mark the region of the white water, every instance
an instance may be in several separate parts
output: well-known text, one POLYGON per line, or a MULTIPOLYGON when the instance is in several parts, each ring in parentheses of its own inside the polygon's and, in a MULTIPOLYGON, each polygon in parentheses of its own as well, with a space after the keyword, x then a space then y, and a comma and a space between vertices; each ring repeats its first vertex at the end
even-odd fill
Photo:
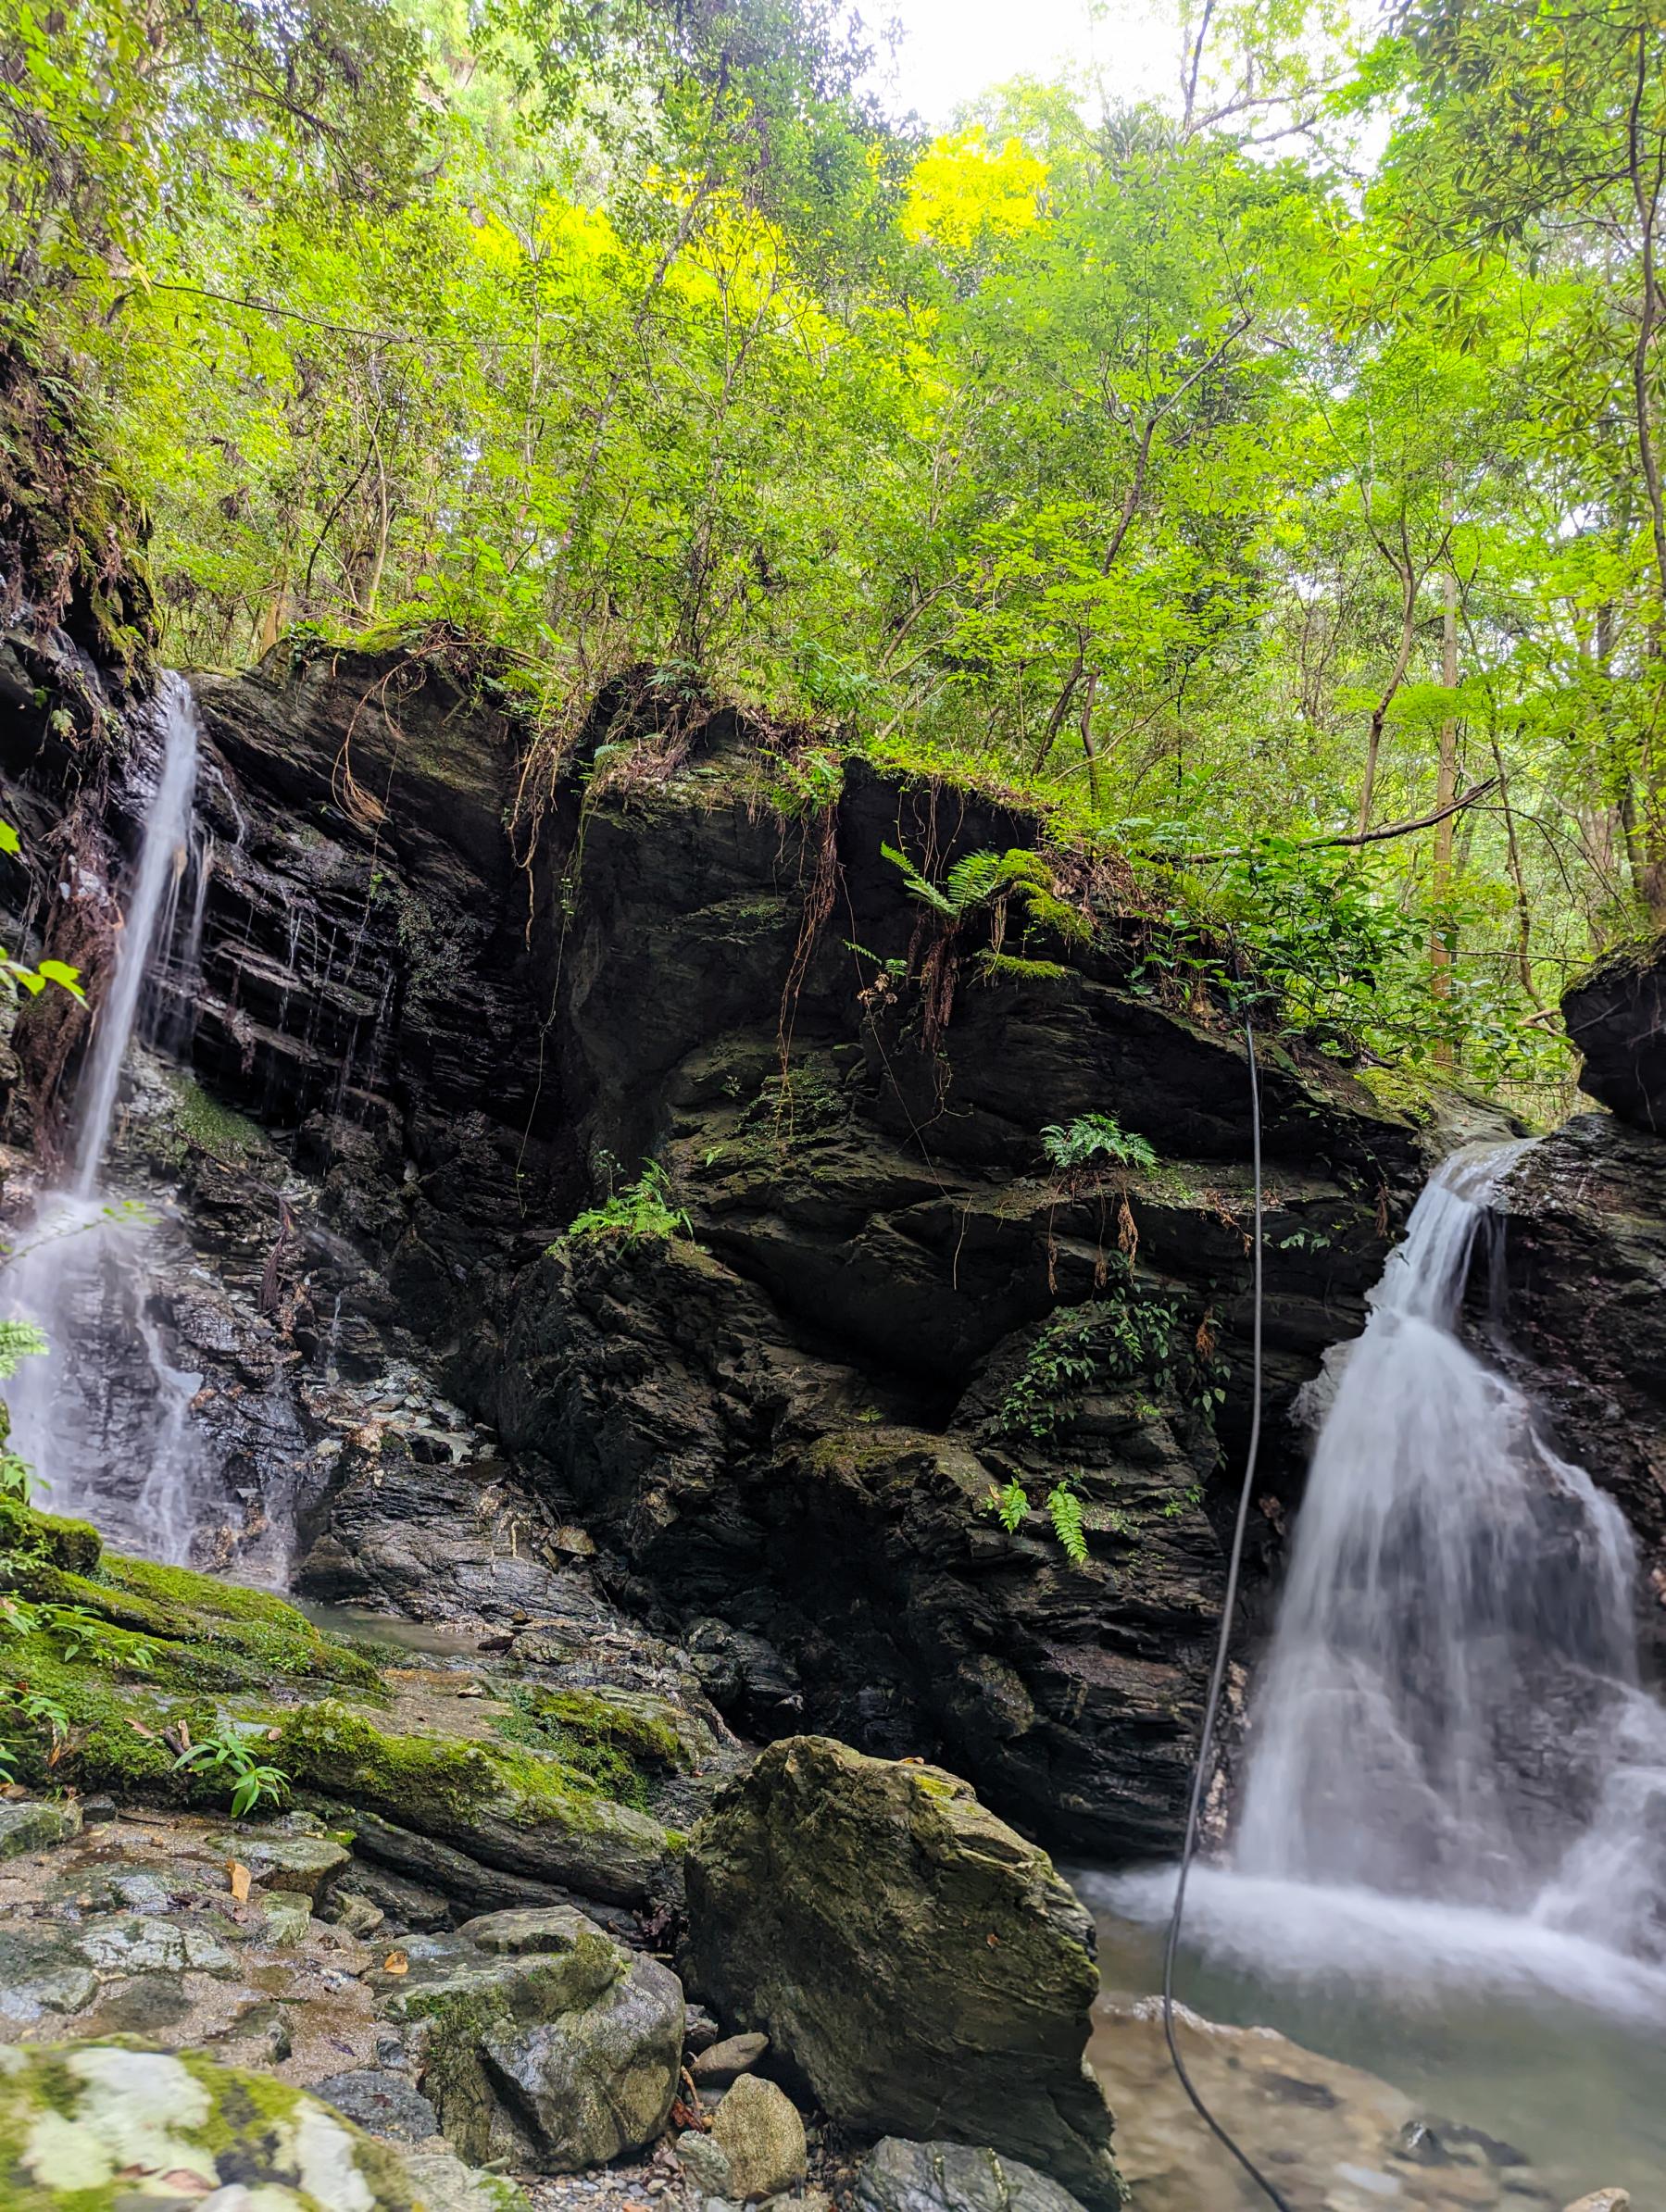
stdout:
MULTIPOLYGON (((1399 2001, 1437 2003, 1485 1988, 1528 2003, 1565 2000, 1633 2022, 1666 2026, 1666 1715, 1639 1684, 1635 1643, 1635 1569, 1629 1532, 1614 1504, 1541 1439, 1529 1401, 1459 1337, 1460 1309, 1489 1195, 1518 1147, 1449 1161, 1425 1191, 1375 1293, 1368 1328, 1347 1357, 1317 1445, 1272 1644, 1252 1703, 1247 1781, 1228 1864, 1199 1869, 1188 1897, 1189 1935, 1210 1963, 1277 1981, 1381 1985, 1399 2001)), ((1096 1886, 1115 1908, 1145 1919, 1167 1913, 1173 1876, 1151 1874, 1096 1886)))
MULTIPOLYGON (((110 1538, 163 1563, 183 1563, 213 1484, 190 1418, 191 1402, 202 1381, 171 1360, 158 1312, 163 1261, 148 1225, 123 1218, 103 1186, 106 1159, 114 1131, 123 1074, 153 962, 166 957, 188 858, 198 748, 196 708, 182 678, 165 677, 156 711, 162 753, 158 779, 148 804, 111 979, 101 1004, 78 1098, 79 1131, 69 1183, 44 1196, 0 1281, 6 1312, 37 1321, 49 1338, 48 1356, 24 1360, 7 1388, 16 1447, 33 1468, 51 1510, 87 1517, 110 1538)), ((201 874, 189 934, 200 934, 201 874)))

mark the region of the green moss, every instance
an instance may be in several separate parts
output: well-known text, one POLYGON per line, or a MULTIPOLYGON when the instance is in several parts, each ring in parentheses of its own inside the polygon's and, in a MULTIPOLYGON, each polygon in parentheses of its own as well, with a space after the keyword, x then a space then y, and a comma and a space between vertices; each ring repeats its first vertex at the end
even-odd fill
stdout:
POLYGON ((299 1784, 354 1798, 394 1819, 407 1819, 420 1807, 426 1824, 437 1814, 459 1822, 501 1793, 501 1779, 494 1753, 466 1739, 398 1734, 381 1731, 364 1716, 332 1702, 304 1706, 282 1719, 272 1758, 299 1784))
POLYGON ((374 1696, 382 1695, 381 1675, 370 1656, 322 1632, 298 1610, 270 1593, 223 1582, 194 1571, 107 1556, 97 1581, 62 1577, 70 1602, 81 1604, 134 1631, 161 1639, 170 1645, 158 1670, 185 1684, 205 1688, 269 1687, 273 1681, 335 1687, 374 1696))
POLYGON ((190 1144, 223 1162, 234 1162, 261 1147, 265 1140, 255 1123, 211 1096, 192 1077, 184 1076, 175 1081, 177 1125, 190 1144))
POLYGON ((517 1685, 507 1693, 511 1712, 495 1724, 503 1741, 547 1755, 609 1797, 645 1812, 648 1809, 650 1774, 682 1771, 694 1765, 689 1749, 670 1723, 655 1715, 580 1690, 545 1690, 532 1685, 517 1685))

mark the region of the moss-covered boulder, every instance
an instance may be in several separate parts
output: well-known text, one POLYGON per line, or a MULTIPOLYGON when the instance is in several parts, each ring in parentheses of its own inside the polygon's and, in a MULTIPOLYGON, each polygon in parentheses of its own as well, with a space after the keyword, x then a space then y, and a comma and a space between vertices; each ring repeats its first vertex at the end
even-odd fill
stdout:
POLYGON ((690 1963, 696 1992, 733 2025, 760 2031, 837 2119, 879 2133, 983 2144, 1033 2164, 1100 2212, 1123 2202, 1111 2148, 1111 2115, 1084 2057, 1097 1984, 1090 1918, 1046 1857, 983 1808, 966 1783, 934 1768, 871 1759, 826 1738, 800 1737, 770 1745, 745 1778, 726 1790, 691 1840, 687 1867, 690 1963))
POLYGON ((301 1706, 283 1719, 270 1751, 296 1784, 457 1846, 477 1860, 615 1903, 638 1904, 666 1886, 674 1872, 678 1839, 649 1817, 610 1797, 594 1778, 552 1757, 506 1743, 462 1736, 390 1733, 364 1714, 329 1702, 301 1706))
POLYGON ((399 1974, 382 1974, 389 2015, 416 2028, 421 2091, 433 2104, 445 2132, 465 2156, 482 2161, 505 2158, 545 2171, 571 2171, 641 2148, 662 2131, 677 2091, 684 2030, 683 1993, 675 1977, 655 1960, 630 1953, 576 1910, 507 1911, 470 1921, 457 1935, 417 1938, 408 1945, 399 1974))
POLYGON ((473 2175, 453 2159, 407 2161, 387 2144, 373 2141, 318 2099, 263 2077, 224 2068, 194 2055, 176 2056, 115 2041, 47 2046, 0 2046, 0 2201, 9 2212, 108 2212, 143 2202, 175 2207, 233 2202, 221 2187, 267 2212, 526 2212, 520 2192, 494 2177, 473 2175))

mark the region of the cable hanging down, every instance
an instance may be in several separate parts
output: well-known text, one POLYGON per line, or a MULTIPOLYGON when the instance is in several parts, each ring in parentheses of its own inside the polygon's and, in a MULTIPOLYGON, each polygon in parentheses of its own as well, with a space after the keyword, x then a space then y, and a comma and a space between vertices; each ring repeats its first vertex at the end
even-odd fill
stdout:
POLYGON ((1254 1191, 1252 1365, 1252 1410, 1250 1432, 1229 1562, 1220 1633, 1190 1795, 1185 1832, 1175 1894, 1165 1943, 1162 1977, 1162 2016, 1165 2037, 1173 2068, 1189 2100, 1202 2120, 1279 2212, 1293 2212, 1288 2201, 1209 2108, 1188 2072, 1175 2032, 1173 1983, 1189 1876, 1199 1838, 1202 1808, 1224 1682, 1260 1438, 1263 1377, 1263 1202, 1259 1081, 1253 1031, 1247 1019, 1245 1028, 1250 1091, 1254 1191))

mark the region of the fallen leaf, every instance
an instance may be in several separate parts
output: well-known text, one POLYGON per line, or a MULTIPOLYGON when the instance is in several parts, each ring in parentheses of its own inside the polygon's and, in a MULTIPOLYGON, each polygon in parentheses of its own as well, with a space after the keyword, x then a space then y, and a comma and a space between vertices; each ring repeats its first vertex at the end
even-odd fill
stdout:
POLYGON ((244 1904, 249 1898, 251 1884, 251 1871, 244 1864, 232 1860, 227 1862, 232 1894, 236 1902, 244 1904))
POLYGON ((986 1936, 986 1945, 992 1949, 998 1947, 999 1938, 993 1932, 986 1936))
POLYGON ((405 1975, 408 1970, 408 1960, 407 1955, 402 1952, 395 1951, 389 1954, 383 1961, 383 1970, 394 1975, 405 1975))
POLYGON ((128 1724, 131 1730, 143 1738, 149 1741, 157 1740, 155 1732, 138 1721, 130 1718, 128 1724))

